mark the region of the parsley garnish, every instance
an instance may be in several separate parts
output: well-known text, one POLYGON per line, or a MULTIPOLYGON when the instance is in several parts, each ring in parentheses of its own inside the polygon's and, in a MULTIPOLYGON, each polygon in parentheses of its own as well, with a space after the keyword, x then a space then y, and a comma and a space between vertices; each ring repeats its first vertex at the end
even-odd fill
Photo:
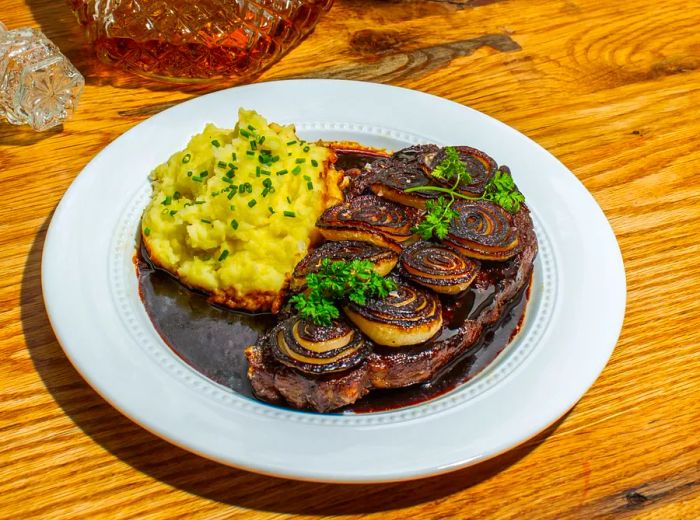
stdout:
POLYGON ((306 278, 308 292, 297 294, 290 299, 302 318, 307 319, 320 326, 330 326, 333 319, 337 319, 340 314, 337 303, 343 300, 348 300, 363 306, 368 298, 376 297, 385 298, 391 291, 396 289, 396 282, 392 279, 382 277, 373 270, 373 263, 367 260, 335 261, 324 257, 318 272, 309 274, 306 278))
POLYGON ((446 147, 445 150, 446 157, 432 170, 431 175, 434 177, 448 181, 455 179, 458 186, 461 183, 467 185, 472 182, 472 178, 461 159, 457 151, 454 147, 446 147))
POLYGON ((458 216, 457 212, 451 208, 454 199, 447 201, 441 196, 435 201, 427 201, 426 206, 427 212, 424 218, 413 230, 419 234, 423 240, 429 240, 434 235, 441 240, 447 236, 449 226, 453 218, 458 216))
POLYGON ((447 201, 441 196, 435 202, 431 201, 426 202, 427 211, 424 220, 412 230, 418 232, 423 239, 430 239, 433 235, 442 240, 446 235, 452 219, 458 215, 451 207, 456 197, 468 200, 486 200, 496 203, 510 213, 515 213, 520 210, 520 205, 525 199, 521 192, 517 188, 509 171, 497 170, 485 187, 484 193, 480 196, 470 196, 457 191, 457 187, 461 184, 469 185, 473 179, 459 157, 457 150, 453 147, 446 147, 446 158, 433 169, 431 175, 440 179, 454 182, 451 188, 436 186, 418 186, 406 189, 406 193, 420 191, 435 191, 448 194, 451 200, 447 201))
POLYGON ((497 170, 494 176, 486 186, 482 198, 496 203, 511 213, 515 213, 520 210, 520 205, 525 199, 523 195, 517 188, 510 173, 497 170))

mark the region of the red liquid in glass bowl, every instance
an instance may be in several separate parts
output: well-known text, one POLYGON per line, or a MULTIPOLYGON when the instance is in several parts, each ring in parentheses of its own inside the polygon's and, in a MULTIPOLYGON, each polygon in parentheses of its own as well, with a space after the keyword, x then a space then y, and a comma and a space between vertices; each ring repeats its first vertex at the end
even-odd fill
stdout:
POLYGON ((155 2, 151 0, 114 0, 110 2, 100 2, 96 0, 68 0, 101 61, 137 74, 162 80, 181 82, 204 82, 223 79, 235 83, 250 79, 275 62, 297 45, 313 30, 321 15, 331 7, 333 0, 188 0, 170 0, 166 2, 155 2))

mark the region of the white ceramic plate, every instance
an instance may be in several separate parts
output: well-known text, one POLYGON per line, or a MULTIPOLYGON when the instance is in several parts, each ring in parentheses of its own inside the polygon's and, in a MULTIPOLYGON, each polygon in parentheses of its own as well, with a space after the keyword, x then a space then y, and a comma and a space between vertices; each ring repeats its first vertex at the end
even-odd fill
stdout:
POLYGON ((304 80, 256 84, 208 94, 167 110, 134 127, 99 153, 76 179, 60 202, 50 226, 43 253, 42 280, 45 302, 53 328, 69 359, 97 392, 132 420, 168 441, 213 460, 262 473, 307 480, 346 482, 375 482, 410 479, 450 471, 492 457, 532 437, 566 413, 592 384, 609 359, 621 329, 625 303, 625 277, 620 251, 604 214, 576 177, 543 148, 510 127, 472 109, 427 94, 384 85, 348 81, 304 80), (516 340, 478 378, 431 402, 390 412, 358 415, 321 415, 278 408, 240 396, 198 374, 173 354, 155 331, 139 299, 132 257, 140 214, 149 197, 148 172, 180 148, 209 121, 228 128, 235 123, 239 106, 255 109, 272 121, 296 124, 303 139, 351 140, 395 150, 414 143, 465 144, 484 150, 502 164, 508 164, 532 211, 540 246, 526 321, 516 340))

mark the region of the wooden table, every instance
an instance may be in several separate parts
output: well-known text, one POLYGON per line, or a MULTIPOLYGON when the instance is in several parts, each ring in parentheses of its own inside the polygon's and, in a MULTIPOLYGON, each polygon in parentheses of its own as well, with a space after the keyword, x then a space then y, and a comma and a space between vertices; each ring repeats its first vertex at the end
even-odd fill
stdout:
POLYGON ((0 518, 275 518, 293 515, 366 515, 376 518, 628 518, 691 519, 700 517, 700 228, 700 39, 697 28, 700 4, 684 1, 509 0, 340 0, 311 37, 261 78, 318 77, 349 78, 396 84, 444 96, 494 116, 530 136, 561 159, 591 191, 611 221, 624 255, 629 291, 627 314, 619 344, 602 376, 569 414, 545 433, 497 459, 445 476, 409 483, 369 486, 317 485, 264 477, 209 462, 154 437, 115 411, 85 383, 64 356, 52 333, 42 302, 39 272, 42 247, 51 214, 66 188, 91 157, 125 130, 167 107, 203 91, 155 85, 105 69, 91 59, 69 10, 57 0, 4 0, 0 17, 9 27, 40 26, 86 75, 87 84, 76 116, 61 129, 41 134, 0 124, 0 357, 0 518))

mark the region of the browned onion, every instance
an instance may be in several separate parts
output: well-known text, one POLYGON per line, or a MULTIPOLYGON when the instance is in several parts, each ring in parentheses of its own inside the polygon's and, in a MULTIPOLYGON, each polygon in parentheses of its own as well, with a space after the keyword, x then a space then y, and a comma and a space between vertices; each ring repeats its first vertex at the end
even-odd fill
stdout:
POLYGON ((432 144, 423 144, 419 145, 414 145, 397 151, 391 155, 391 159, 395 161, 399 161, 407 163, 416 163, 429 165, 434 157, 440 150, 439 146, 432 144))
POLYGON ((404 275, 414 282, 429 288, 437 292, 445 294, 456 294, 467 289, 479 271, 480 265, 478 261, 466 258, 454 250, 442 245, 421 241, 410 246, 403 251, 400 258, 400 264, 404 275))
POLYGON ((412 230, 419 220, 419 212, 413 208, 402 206, 373 195, 363 195, 327 209, 317 221, 317 226, 325 238, 329 240, 358 240, 368 242, 400 252, 402 243, 416 238, 412 230))
POLYGON ((426 208, 426 201, 437 198, 440 194, 435 191, 419 191, 406 193, 406 189, 428 186, 433 184, 421 167, 417 163, 409 164, 400 163, 389 165, 376 171, 370 182, 370 187, 373 192, 381 197, 391 200, 400 204, 421 209, 426 208))
POLYGON ((372 261, 374 271, 381 276, 387 275, 397 263, 399 255, 395 251, 363 241, 338 241, 336 242, 327 242, 307 254, 297 265, 294 270, 291 285, 292 290, 300 290, 305 284, 305 279, 308 274, 318 272, 323 259, 328 258, 334 261, 344 260, 349 261, 355 259, 372 261))
POLYGON ((345 322, 337 319, 328 327, 318 326, 307 320, 295 316, 281 322, 273 328, 270 333, 268 343, 275 358, 283 364, 306 373, 318 375, 343 371, 355 366, 365 359, 370 349, 359 332, 345 322))
MULTIPOLYGON (((486 186, 493 176, 497 168, 497 163, 487 154, 477 149, 465 146, 456 146, 454 147, 466 169, 473 181, 468 185, 459 184, 458 190, 468 195, 481 196, 484 192, 486 186)), ((442 148, 433 158, 427 169, 428 174, 439 164, 446 158, 445 148, 442 148)), ((438 182, 447 185, 452 185, 454 181, 445 180, 434 178, 438 182)))
POLYGON ((433 337, 442 327, 442 311, 439 299, 434 294, 407 284, 399 284, 396 290, 391 292, 386 298, 378 299, 368 299, 365 305, 359 305, 353 302, 349 303, 344 309, 347 316, 360 330, 377 344, 395 347, 422 343, 433 337))
POLYGON ((472 201, 458 200, 452 206, 458 215, 453 220, 449 227, 449 232, 443 243, 456 249, 468 257, 480 259, 502 261, 512 257, 519 251, 519 244, 518 233, 512 222, 512 216, 502 208, 494 203, 487 201, 472 201))

